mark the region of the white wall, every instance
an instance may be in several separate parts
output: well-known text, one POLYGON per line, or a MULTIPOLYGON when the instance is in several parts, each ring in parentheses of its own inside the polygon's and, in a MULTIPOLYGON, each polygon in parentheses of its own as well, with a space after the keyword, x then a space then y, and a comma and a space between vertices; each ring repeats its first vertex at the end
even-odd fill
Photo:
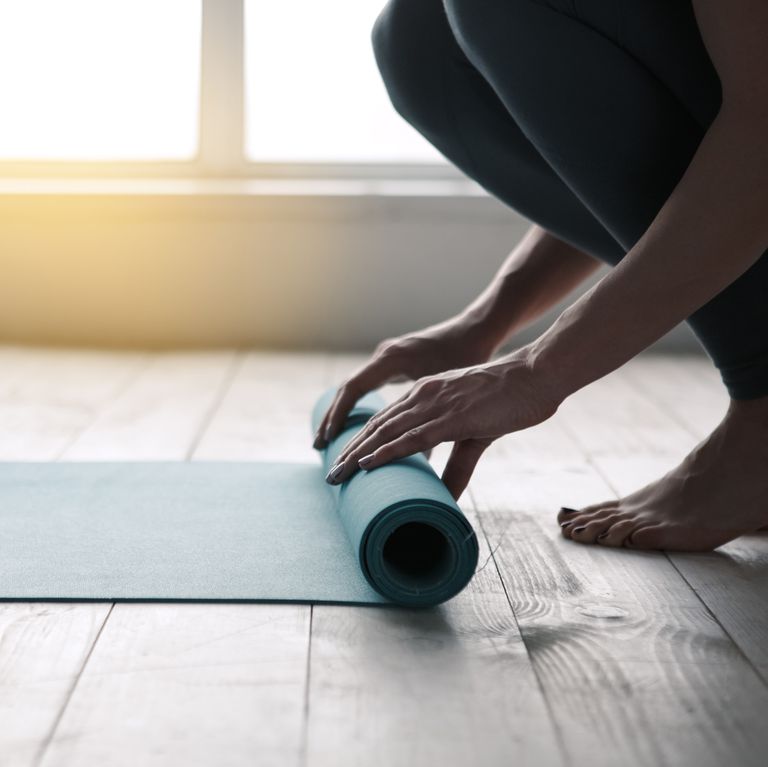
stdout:
MULTIPOLYGON (((304 348, 367 349, 383 337, 416 328, 445 317, 460 309, 484 286, 528 224, 492 199, 480 196, 326 195, 314 196, 229 193, 225 187, 215 192, 132 194, 82 190, 68 194, 0 194, 0 337, 11 342, 144 347, 253 345, 304 348)), ((676 331, 663 343, 667 348, 690 349, 693 342, 689 332, 676 331)))

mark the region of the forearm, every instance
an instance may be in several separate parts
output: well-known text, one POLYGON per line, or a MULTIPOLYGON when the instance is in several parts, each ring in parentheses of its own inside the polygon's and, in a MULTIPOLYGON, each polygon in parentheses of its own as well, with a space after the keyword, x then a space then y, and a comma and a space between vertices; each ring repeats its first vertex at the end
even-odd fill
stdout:
POLYGON ((649 228, 622 262, 562 315, 529 349, 532 363, 562 398, 622 365, 725 288, 756 261, 768 245, 768 147, 765 143, 768 122, 758 115, 745 114, 743 108, 723 109, 711 126, 685 174, 649 228))
POLYGON ((599 261, 553 236, 537 226, 533 226, 512 252, 483 293, 462 312, 462 319, 482 337, 489 354, 504 343, 511 334, 533 321, 563 298, 599 267, 599 261))

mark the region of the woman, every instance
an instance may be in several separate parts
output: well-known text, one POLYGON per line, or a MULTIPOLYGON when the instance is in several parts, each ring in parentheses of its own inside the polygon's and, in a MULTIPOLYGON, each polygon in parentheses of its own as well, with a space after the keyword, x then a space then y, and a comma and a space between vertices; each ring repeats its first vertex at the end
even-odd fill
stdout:
POLYGON ((388 381, 406 378, 417 380, 407 395, 382 410, 345 449, 327 479, 340 484, 360 468, 366 470, 448 440, 455 443, 442 479, 458 498, 483 452, 495 438, 547 420, 570 394, 620 366, 686 317, 719 370, 732 402, 718 429, 669 474, 632 495, 578 510, 563 508, 558 517, 566 537, 578 542, 649 549, 708 550, 768 524, 768 258, 768 105, 768 2, 757 0, 391 0, 374 27, 375 54, 394 106, 455 165, 536 224, 480 297, 460 315, 434 327, 380 344, 372 359, 342 385, 315 438, 317 448, 335 436, 356 398, 388 381), (494 350, 517 328, 550 307, 595 269, 598 258, 616 267, 558 318, 549 330, 530 345, 488 362, 494 350))

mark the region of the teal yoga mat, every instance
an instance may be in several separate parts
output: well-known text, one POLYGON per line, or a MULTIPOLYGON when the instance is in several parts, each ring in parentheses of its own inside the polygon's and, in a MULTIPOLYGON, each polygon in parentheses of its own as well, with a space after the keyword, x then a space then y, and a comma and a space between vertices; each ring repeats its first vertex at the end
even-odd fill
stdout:
MULTIPOLYGON (((195 462, 185 463, 0 463, 0 599, 34 600, 285 601, 373 604, 435 605, 454 596, 470 581, 477 564, 478 550, 475 532, 422 454, 367 472, 361 472, 339 487, 328 486, 323 477, 345 444, 384 403, 376 394, 359 400, 339 437, 320 456, 319 464, 195 462)), ((326 392, 313 411, 312 424, 315 429, 334 392, 326 392)))

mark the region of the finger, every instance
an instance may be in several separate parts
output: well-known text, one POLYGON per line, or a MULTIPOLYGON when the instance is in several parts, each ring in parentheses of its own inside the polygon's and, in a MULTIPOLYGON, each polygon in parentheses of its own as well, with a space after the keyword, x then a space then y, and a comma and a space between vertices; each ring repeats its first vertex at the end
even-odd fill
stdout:
POLYGON ((412 408, 412 404, 408 399, 406 394, 400 399, 378 411, 354 437, 347 443, 339 454, 336 461, 337 464, 348 459, 350 454, 358 450, 359 446, 368 440, 393 419, 398 417, 412 408))
POLYGON ((357 432, 343 448, 337 457, 336 464, 343 462, 354 449, 374 433, 388 420, 413 407, 414 393, 413 387, 393 402, 382 408, 370 418, 361 430, 357 432))
POLYGON ((381 420, 376 428, 370 431, 365 439, 357 440, 355 446, 348 446, 339 457, 336 463, 349 462, 357 463, 360 459, 370 454, 377 448, 401 436, 410 429, 426 422, 432 418, 415 409, 410 409, 398 412, 388 418, 381 420))
POLYGON ((371 453, 360 458, 359 463, 355 463, 351 460, 347 461, 337 481, 345 481, 360 468, 368 471, 393 461, 430 449, 445 440, 446 423, 438 419, 425 422, 412 427, 402 435, 387 443, 380 445, 371 453))
POLYGON ((343 387, 340 387, 336 392, 330 406, 328 407, 321 420, 317 430, 314 436, 313 447, 316 449, 322 449, 326 447, 328 443, 324 436, 327 430, 329 417, 335 406, 337 401, 341 396, 343 387))
POLYGON ((386 382, 388 375, 383 364, 376 359, 364 367, 345 382, 338 390, 329 408, 325 414, 316 433, 314 445, 317 448, 325 447, 339 432, 351 409, 362 396, 386 382))
POLYGON ((417 411, 407 411, 410 415, 400 420, 394 418, 372 433, 368 439, 354 450, 339 458, 329 471, 326 480, 333 484, 339 484, 349 478, 360 468, 372 468, 367 465, 361 466, 359 462, 368 456, 378 448, 387 443, 399 438, 409 431, 416 429, 429 421, 417 411), (364 452, 361 447, 364 443, 366 447, 364 452), (388 438, 382 435, 389 434, 388 438))
POLYGON ((481 456, 490 443, 484 441, 471 439, 455 442, 442 475, 442 481, 457 501, 465 489, 481 456))

